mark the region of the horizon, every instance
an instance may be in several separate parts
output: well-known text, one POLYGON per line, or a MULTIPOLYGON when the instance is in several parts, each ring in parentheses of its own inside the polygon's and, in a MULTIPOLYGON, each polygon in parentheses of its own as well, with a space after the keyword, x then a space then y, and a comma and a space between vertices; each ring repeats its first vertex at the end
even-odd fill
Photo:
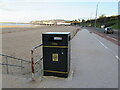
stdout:
MULTIPOLYGON (((12 21, 2 22, 0 20, 0 23, 30 23, 32 21, 28 22, 10 22, 12 21)), ((73 21, 71 20, 59 19, 50 19, 53 20, 62 20, 69 21, 73 21)), ((48 20, 32 20, 35 21, 50 21, 48 20)), ((107 17, 118 16, 120 15, 113 15, 111 16, 105 16, 107 17)), ((90 20, 92 20, 96 19, 94 18, 92 19, 90 20)), ((86 21, 88 20, 90 19, 86 19, 86 21)), ((99 19, 99 18, 100 17, 96 18, 99 19)), ((81 20, 82 20, 82 19, 81 18, 81 20)))
MULTIPOLYGON (((2 22, 0 20, 0 23, 30 23, 32 21, 26 22, 10 22, 12 21, 2 22)), ((59 19, 51 19, 52 20, 59 20, 70 21, 74 21, 72 20, 59 19)), ((50 19, 47 20, 48 19, 44 20, 32 20, 35 21, 49 21, 50 19)), ((95 18, 91 19, 84 19, 85 21, 90 20, 95 20, 95 18)), ((104 16, 107 17, 118 16, 120 15, 113 15, 111 16, 104 16)), ((99 19, 99 18, 100 17, 96 18, 99 19)), ((77 18, 76 20, 78 20, 77 18)), ((82 20, 82 19, 81 18, 81 20, 82 20)))

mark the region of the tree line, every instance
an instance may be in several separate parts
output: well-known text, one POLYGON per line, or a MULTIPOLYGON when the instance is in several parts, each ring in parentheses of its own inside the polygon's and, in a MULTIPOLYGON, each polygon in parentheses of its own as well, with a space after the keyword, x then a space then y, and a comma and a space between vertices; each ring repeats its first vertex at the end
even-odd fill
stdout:
MULTIPOLYGON (((101 27, 103 24, 105 27, 109 27, 120 28, 120 15, 110 16, 108 16, 108 17, 103 14, 100 16, 98 16, 100 17, 96 19, 96 25, 97 27, 101 27)), ((77 19, 79 20, 73 20, 68 22, 73 23, 77 23, 82 26, 87 26, 94 27, 95 25, 95 19, 90 19, 86 20, 82 19, 83 20, 77 19)))

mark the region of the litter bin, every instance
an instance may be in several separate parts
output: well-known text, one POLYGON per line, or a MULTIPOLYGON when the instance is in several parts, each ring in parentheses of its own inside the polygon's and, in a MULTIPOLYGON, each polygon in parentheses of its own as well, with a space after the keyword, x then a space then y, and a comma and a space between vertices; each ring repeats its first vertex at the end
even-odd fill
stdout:
POLYGON ((60 77, 67 78, 70 71, 70 38, 71 40, 70 32, 46 32, 42 34, 43 42, 43 66, 44 76, 55 76, 60 77))

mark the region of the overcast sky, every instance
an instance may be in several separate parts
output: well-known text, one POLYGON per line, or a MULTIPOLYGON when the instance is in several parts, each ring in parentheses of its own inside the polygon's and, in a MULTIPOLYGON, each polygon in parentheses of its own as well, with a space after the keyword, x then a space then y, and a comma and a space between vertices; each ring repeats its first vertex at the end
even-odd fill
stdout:
POLYGON ((96 8, 97 3, 99 2, 98 7, 98 17, 103 14, 107 15, 105 16, 118 15, 118 1, 120 0, 106 0, 106 3, 105 0, 101 1, 103 0, 58 0, 60 1, 56 0, 0 0, 0 22, 29 22, 33 20, 42 20, 59 19, 71 20, 78 19, 86 19, 95 18, 95 14, 96 8))

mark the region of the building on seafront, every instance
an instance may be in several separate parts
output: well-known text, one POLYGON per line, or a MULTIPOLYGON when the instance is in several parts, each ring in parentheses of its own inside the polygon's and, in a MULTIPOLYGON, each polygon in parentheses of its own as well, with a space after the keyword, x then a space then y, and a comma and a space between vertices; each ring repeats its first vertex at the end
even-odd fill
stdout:
POLYGON ((33 21, 29 22, 32 24, 43 25, 70 25, 72 23, 66 23, 66 20, 60 19, 57 19, 53 20, 45 20, 37 21, 33 21))

